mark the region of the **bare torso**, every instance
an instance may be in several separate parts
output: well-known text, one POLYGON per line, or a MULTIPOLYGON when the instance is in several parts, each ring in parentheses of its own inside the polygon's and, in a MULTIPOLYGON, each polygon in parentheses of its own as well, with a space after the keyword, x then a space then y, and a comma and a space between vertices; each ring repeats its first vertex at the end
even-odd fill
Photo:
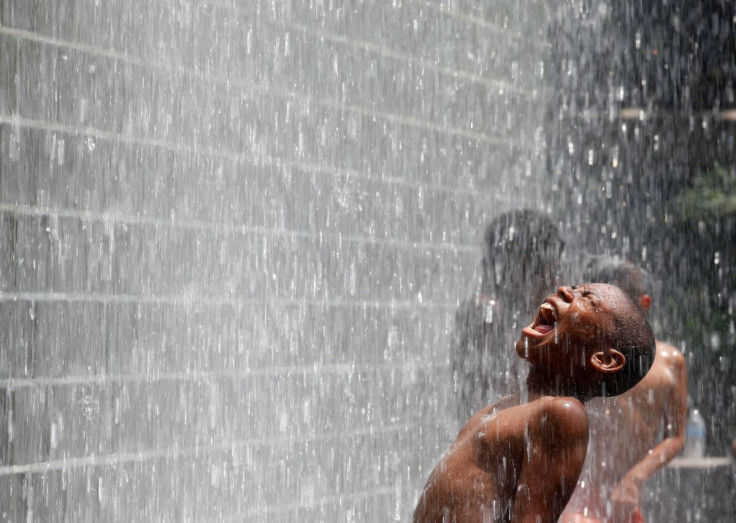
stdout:
POLYGON ((470 419, 430 476, 414 515, 414 522, 475 522, 538 521, 555 521, 569 498, 583 464, 587 442, 588 421, 584 406, 574 398, 543 396, 521 405, 518 396, 508 396, 497 403, 481 410, 470 419), (549 467, 559 469, 556 474, 549 467))

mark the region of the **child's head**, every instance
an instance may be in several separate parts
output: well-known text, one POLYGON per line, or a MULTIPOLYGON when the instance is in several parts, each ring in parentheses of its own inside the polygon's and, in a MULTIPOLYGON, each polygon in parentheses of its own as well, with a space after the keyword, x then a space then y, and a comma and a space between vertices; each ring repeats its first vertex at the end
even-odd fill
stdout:
POLYGON ((540 308, 532 324, 524 329, 516 348, 519 356, 527 360, 543 374, 564 379, 575 384, 576 388, 592 396, 604 395, 611 396, 623 393, 641 380, 648 371, 654 359, 654 338, 647 322, 635 302, 624 291, 612 285, 596 283, 570 287, 560 287, 557 293, 547 298, 540 308))
POLYGON ((558 229, 552 220, 544 214, 530 209, 508 211, 498 216, 487 225, 484 233, 483 284, 488 291, 499 285, 503 287, 515 286, 522 282, 539 282, 540 286, 547 287, 546 293, 552 283, 559 264, 564 244, 558 229))

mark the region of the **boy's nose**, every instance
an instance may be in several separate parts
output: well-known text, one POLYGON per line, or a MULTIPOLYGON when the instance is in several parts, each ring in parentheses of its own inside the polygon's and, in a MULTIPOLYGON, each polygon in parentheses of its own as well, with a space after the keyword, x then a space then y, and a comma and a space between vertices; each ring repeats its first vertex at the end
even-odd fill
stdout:
POLYGON ((557 294, 563 299, 568 302, 573 301, 574 297, 574 292, 571 287, 567 286, 560 286, 557 290, 557 294))

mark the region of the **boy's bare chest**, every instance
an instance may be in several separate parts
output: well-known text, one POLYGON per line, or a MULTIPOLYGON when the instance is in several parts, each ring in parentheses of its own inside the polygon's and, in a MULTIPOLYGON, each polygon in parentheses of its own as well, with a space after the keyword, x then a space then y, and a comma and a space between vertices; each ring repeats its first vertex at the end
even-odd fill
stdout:
POLYGON ((529 425, 532 421, 529 409, 518 407, 512 407, 487 417, 476 432, 474 438, 476 464, 482 469, 495 476, 501 485, 507 482, 516 482, 526 461, 526 453, 530 446, 530 436, 529 425))

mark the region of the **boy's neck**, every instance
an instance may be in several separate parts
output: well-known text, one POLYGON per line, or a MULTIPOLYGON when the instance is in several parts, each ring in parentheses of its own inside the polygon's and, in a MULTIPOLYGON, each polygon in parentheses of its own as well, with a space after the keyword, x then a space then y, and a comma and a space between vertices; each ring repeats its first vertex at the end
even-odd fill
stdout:
POLYGON ((566 396, 573 397, 583 402, 587 401, 596 395, 592 391, 579 385, 581 384, 572 379, 557 375, 547 374, 532 366, 526 381, 527 391, 530 396, 566 396))

